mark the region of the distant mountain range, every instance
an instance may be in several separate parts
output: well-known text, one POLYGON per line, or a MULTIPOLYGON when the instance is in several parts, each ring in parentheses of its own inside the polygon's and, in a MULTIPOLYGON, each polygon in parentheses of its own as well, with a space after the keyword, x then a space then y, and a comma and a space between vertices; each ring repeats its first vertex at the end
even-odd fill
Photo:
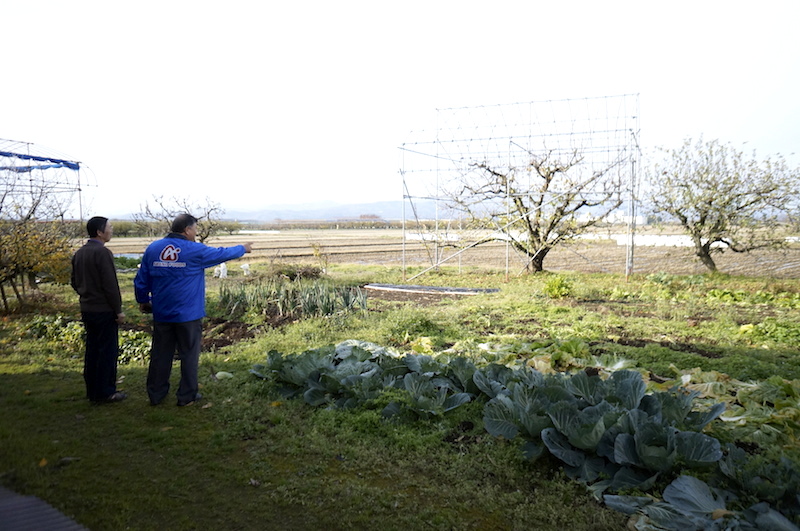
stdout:
MULTIPOLYGON (((364 217, 376 217, 387 221, 403 219, 403 201, 397 200, 355 204, 338 204, 334 203, 287 205, 270 205, 256 211, 226 211, 223 218, 241 221, 310 220, 328 221, 332 220, 357 219, 364 217)), ((423 219, 436 219, 436 206, 434 201, 415 201, 413 206, 407 202, 405 206, 406 212, 405 219, 412 219, 416 217, 423 219)))

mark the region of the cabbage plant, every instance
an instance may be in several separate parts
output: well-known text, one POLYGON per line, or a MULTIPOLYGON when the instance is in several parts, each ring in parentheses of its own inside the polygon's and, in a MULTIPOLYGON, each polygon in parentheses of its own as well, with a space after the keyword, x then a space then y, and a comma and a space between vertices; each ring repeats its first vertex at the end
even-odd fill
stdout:
POLYGON ((620 370, 603 379, 599 373, 582 371, 572 375, 564 374, 542 375, 529 368, 507 370, 491 365, 478 371, 474 380, 491 398, 484 408, 484 425, 491 435, 512 439, 519 435, 525 438, 524 453, 533 459, 547 451, 564 463, 565 470, 570 477, 590 485, 595 494, 632 488, 648 490, 661 474, 678 468, 710 466, 720 460, 723 454, 718 440, 700 431, 725 410, 722 402, 703 412, 694 411, 691 404, 698 393, 675 389, 647 394, 642 376, 636 371, 620 370))

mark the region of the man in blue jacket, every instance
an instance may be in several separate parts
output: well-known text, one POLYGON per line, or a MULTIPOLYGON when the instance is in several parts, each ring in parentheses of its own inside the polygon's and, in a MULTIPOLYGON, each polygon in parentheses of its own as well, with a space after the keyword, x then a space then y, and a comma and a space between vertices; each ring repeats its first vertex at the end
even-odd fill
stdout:
POLYGON ((147 379, 147 392, 152 405, 159 405, 168 396, 173 358, 176 350, 181 361, 181 376, 177 394, 177 406, 189 406, 202 397, 198 392, 198 369, 202 331, 202 320, 205 315, 205 269, 242 256, 252 250, 252 243, 223 248, 212 248, 196 241, 198 219, 188 214, 181 214, 174 219, 170 233, 164 238, 151 243, 146 249, 134 282, 136 300, 144 313, 153 313, 153 339, 147 379))

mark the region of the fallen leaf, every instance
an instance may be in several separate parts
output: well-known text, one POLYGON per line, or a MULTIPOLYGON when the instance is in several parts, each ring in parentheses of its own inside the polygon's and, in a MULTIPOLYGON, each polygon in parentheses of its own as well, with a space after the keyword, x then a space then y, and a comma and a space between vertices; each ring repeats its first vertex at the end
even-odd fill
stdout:
POLYGON ((162 427, 160 431, 165 432, 173 429, 173 427, 169 426, 165 427, 162 427))
POLYGON ((252 486, 257 487, 261 485, 261 482, 255 479, 251 478, 248 483, 252 486))
POLYGON ((200 407, 203 409, 211 408, 213 404, 211 402, 207 402, 209 403, 206 403, 202 406, 200 407))
POLYGON ((732 516, 735 514, 734 513, 730 511, 723 508, 719 509, 715 509, 712 513, 711 519, 716 520, 725 517, 732 516))
POLYGON ((39 463, 39 467, 45 467, 48 463, 47 459, 46 458, 42 458, 39 463))

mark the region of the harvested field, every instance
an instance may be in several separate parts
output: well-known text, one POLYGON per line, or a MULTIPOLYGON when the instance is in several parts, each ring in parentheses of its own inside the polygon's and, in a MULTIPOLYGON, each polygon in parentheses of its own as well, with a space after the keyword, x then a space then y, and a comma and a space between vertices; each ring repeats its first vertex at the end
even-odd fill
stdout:
MULTIPOLYGON (((450 247, 436 250, 433 244, 417 241, 403 242, 403 231, 391 229, 356 230, 291 230, 276 232, 248 233, 216 237, 207 243, 214 246, 225 246, 248 242, 254 242, 254 252, 242 259, 248 261, 267 261, 321 265, 325 263, 347 263, 378 264, 400 266, 404 263, 415 268, 433 266, 437 252, 440 259, 452 257, 444 263, 450 266, 483 267, 502 270, 508 267, 509 274, 516 275, 524 270, 525 260, 501 242, 488 243, 462 252, 456 256, 457 249, 450 247)), ((563 271, 624 273, 627 249, 610 239, 580 240, 570 245, 554 249, 545 259, 545 268, 550 271, 563 271)), ((800 249, 796 248, 785 251, 757 251, 749 253, 725 253, 716 257, 718 268, 721 272, 737 275, 782 278, 800 278, 800 249)), ((663 246, 637 246, 634 251, 634 273, 643 274, 662 272, 673 274, 701 274, 707 271, 694 256, 691 248, 663 246)), ((115 253, 141 253, 150 240, 142 238, 114 238, 107 246, 115 253)))

